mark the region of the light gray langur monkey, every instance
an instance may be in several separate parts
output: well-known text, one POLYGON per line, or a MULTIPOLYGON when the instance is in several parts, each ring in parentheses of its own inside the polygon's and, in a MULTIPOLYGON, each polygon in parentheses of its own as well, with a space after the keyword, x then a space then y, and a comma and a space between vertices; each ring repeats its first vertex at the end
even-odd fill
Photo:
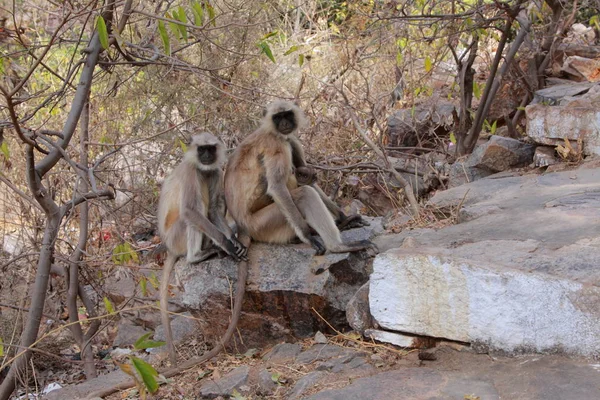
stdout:
POLYGON ((311 170, 306 164, 302 147, 295 133, 305 120, 303 113, 294 103, 286 101, 275 101, 268 106, 259 127, 240 144, 229 159, 225 176, 225 193, 228 210, 235 221, 240 231, 257 241, 272 243, 288 243, 297 237, 303 242, 311 245, 319 256, 327 250, 331 252, 342 252, 355 251, 375 247, 369 240, 347 243, 343 243, 336 223, 346 227, 367 225, 360 216, 347 217, 341 211, 339 207, 324 194, 314 181, 311 170), (311 227, 323 239, 324 247, 311 233, 311 227), (298 186, 296 175, 309 176, 300 180, 306 185, 298 186))
MULTIPOLYGON (((167 258, 164 265, 160 289, 161 317, 164 328, 169 356, 172 363, 176 364, 176 356, 168 312, 168 281, 175 262, 184 255, 188 263, 199 263, 221 250, 233 257, 236 261, 247 260, 247 247, 238 241, 225 219, 225 206, 222 168, 226 160, 224 144, 215 136, 206 131, 193 137, 181 163, 172 171, 163 184, 160 195, 158 210, 158 226, 160 235, 167 248, 167 258), (218 247, 211 247, 211 241, 218 247)), ((244 286, 241 291, 243 297, 244 286)))

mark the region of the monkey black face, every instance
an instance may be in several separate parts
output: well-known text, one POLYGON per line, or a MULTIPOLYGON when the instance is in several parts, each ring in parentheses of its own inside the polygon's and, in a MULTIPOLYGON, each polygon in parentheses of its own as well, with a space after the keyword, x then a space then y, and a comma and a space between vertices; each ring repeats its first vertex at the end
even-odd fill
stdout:
POLYGON ((272 120, 276 130, 283 135, 287 135, 293 132, 297 127, 297 123, 293 109, 288 111, 284 111, 277 113, 272 116, 272 120))
POLYGON ((205 145, 197 147, 197 157, 201 164, 205 165, 209 165, 213 164, 216 160, 217 156, 216 147, 215 145, 205 145))

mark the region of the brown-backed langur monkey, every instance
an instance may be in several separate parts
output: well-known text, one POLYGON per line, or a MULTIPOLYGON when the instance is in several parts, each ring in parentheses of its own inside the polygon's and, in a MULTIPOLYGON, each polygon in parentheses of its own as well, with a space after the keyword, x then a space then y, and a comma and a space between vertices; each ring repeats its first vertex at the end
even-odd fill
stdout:
POLYGON ((222 166, 226 161, 224 144, 215 136, 207 132, 192 136, 193 137, 181 163, 172 171, 163 184, 160 195, 158 210, 158 226, 160 235, 167 248, 167 258, 164 265, 160 291, 161 316, 171 363, 175 364, 176 358, 167 306, 168 290, 168 283, 171 272, 178 258, 185 256, 188 263, 198 263, 213 255, 220 249, 237 260, 246 260, 247 248, 237 240, 225 219, 225 207, 222 166), (209 248, 211 240, 218 248, 209 248))
POLYGON ((244 140, 230 157, 225 176, 225 193, 228 209, 240 230, 255 240, 270 243, 288 243, 296 237, 315 248, 317 255, 323 254, 327 250, 334 252, 356 251, 375 246, 368 240, 343 244, 331 211, 340 222, 364 225, 360 217, 349 220, 341 211, 314 183, 314 179, 308 178, 311 185, 299 186, 295 174, 296 169, 306 172, 307 167, 301 145, 294 133, 304 122, 304 115, 296 105, 287 101, 277 101, 269 105, 258 129, 244 140), (315 238, 311 236, 311 227, 322 237, 325 247, 315 238))

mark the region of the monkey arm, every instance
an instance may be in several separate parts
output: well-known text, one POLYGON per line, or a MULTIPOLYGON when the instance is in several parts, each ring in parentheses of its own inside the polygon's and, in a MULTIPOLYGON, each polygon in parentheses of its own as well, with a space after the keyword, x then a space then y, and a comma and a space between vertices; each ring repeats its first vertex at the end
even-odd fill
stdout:
POLYGON ((183 217, 187 224, 207 235, 213 242, 238 261, 244 258, 239 255, 240 249, 236 246, 237 240, 233 241, 225 236, 208 218, 191 208, 186 207, 184 210, 183 217))
POLYGON ((304 152, 301 144, 298 138, 292 136, 289 140, 292 152, 292 160, 294 167, 298 168, 307 166, 304 152))

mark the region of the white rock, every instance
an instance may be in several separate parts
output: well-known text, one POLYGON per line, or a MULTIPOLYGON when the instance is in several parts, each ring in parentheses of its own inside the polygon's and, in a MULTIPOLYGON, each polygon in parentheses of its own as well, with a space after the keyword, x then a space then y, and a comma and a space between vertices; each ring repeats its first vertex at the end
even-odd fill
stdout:
POLYGON ((418 346, 418 341, 416 337, 401 334, 393 332, 389 332, 380 330, 372 329, 367 329, 364 336, 378 341, 392 344, 400 347, 411 348, 418 346))
POLYGON ((568 139, 575 144, 578 139, 582 139, 584 146, 584 153, 587 155, 600 155, 600 111, 596 108, 561 106, 548 106, 537 104, 526 106, 527 126, 527 135, 536 142, 542 144, 551 145, 564 144, 564 138, 568 139))
POLYGON ((508 269, 499 270, 491 263, 467 261, 456 257, 415 254, 415 250, 392 250, 378 256, 374 262, 374 271, 371 277, 369 298, 372 315, 383 329, 487 345, 492 349, 514 352, 526 351, 541 352, 561 351, 572 354, 591 356, 600 354, 600 287, 545 275, 508 269))

